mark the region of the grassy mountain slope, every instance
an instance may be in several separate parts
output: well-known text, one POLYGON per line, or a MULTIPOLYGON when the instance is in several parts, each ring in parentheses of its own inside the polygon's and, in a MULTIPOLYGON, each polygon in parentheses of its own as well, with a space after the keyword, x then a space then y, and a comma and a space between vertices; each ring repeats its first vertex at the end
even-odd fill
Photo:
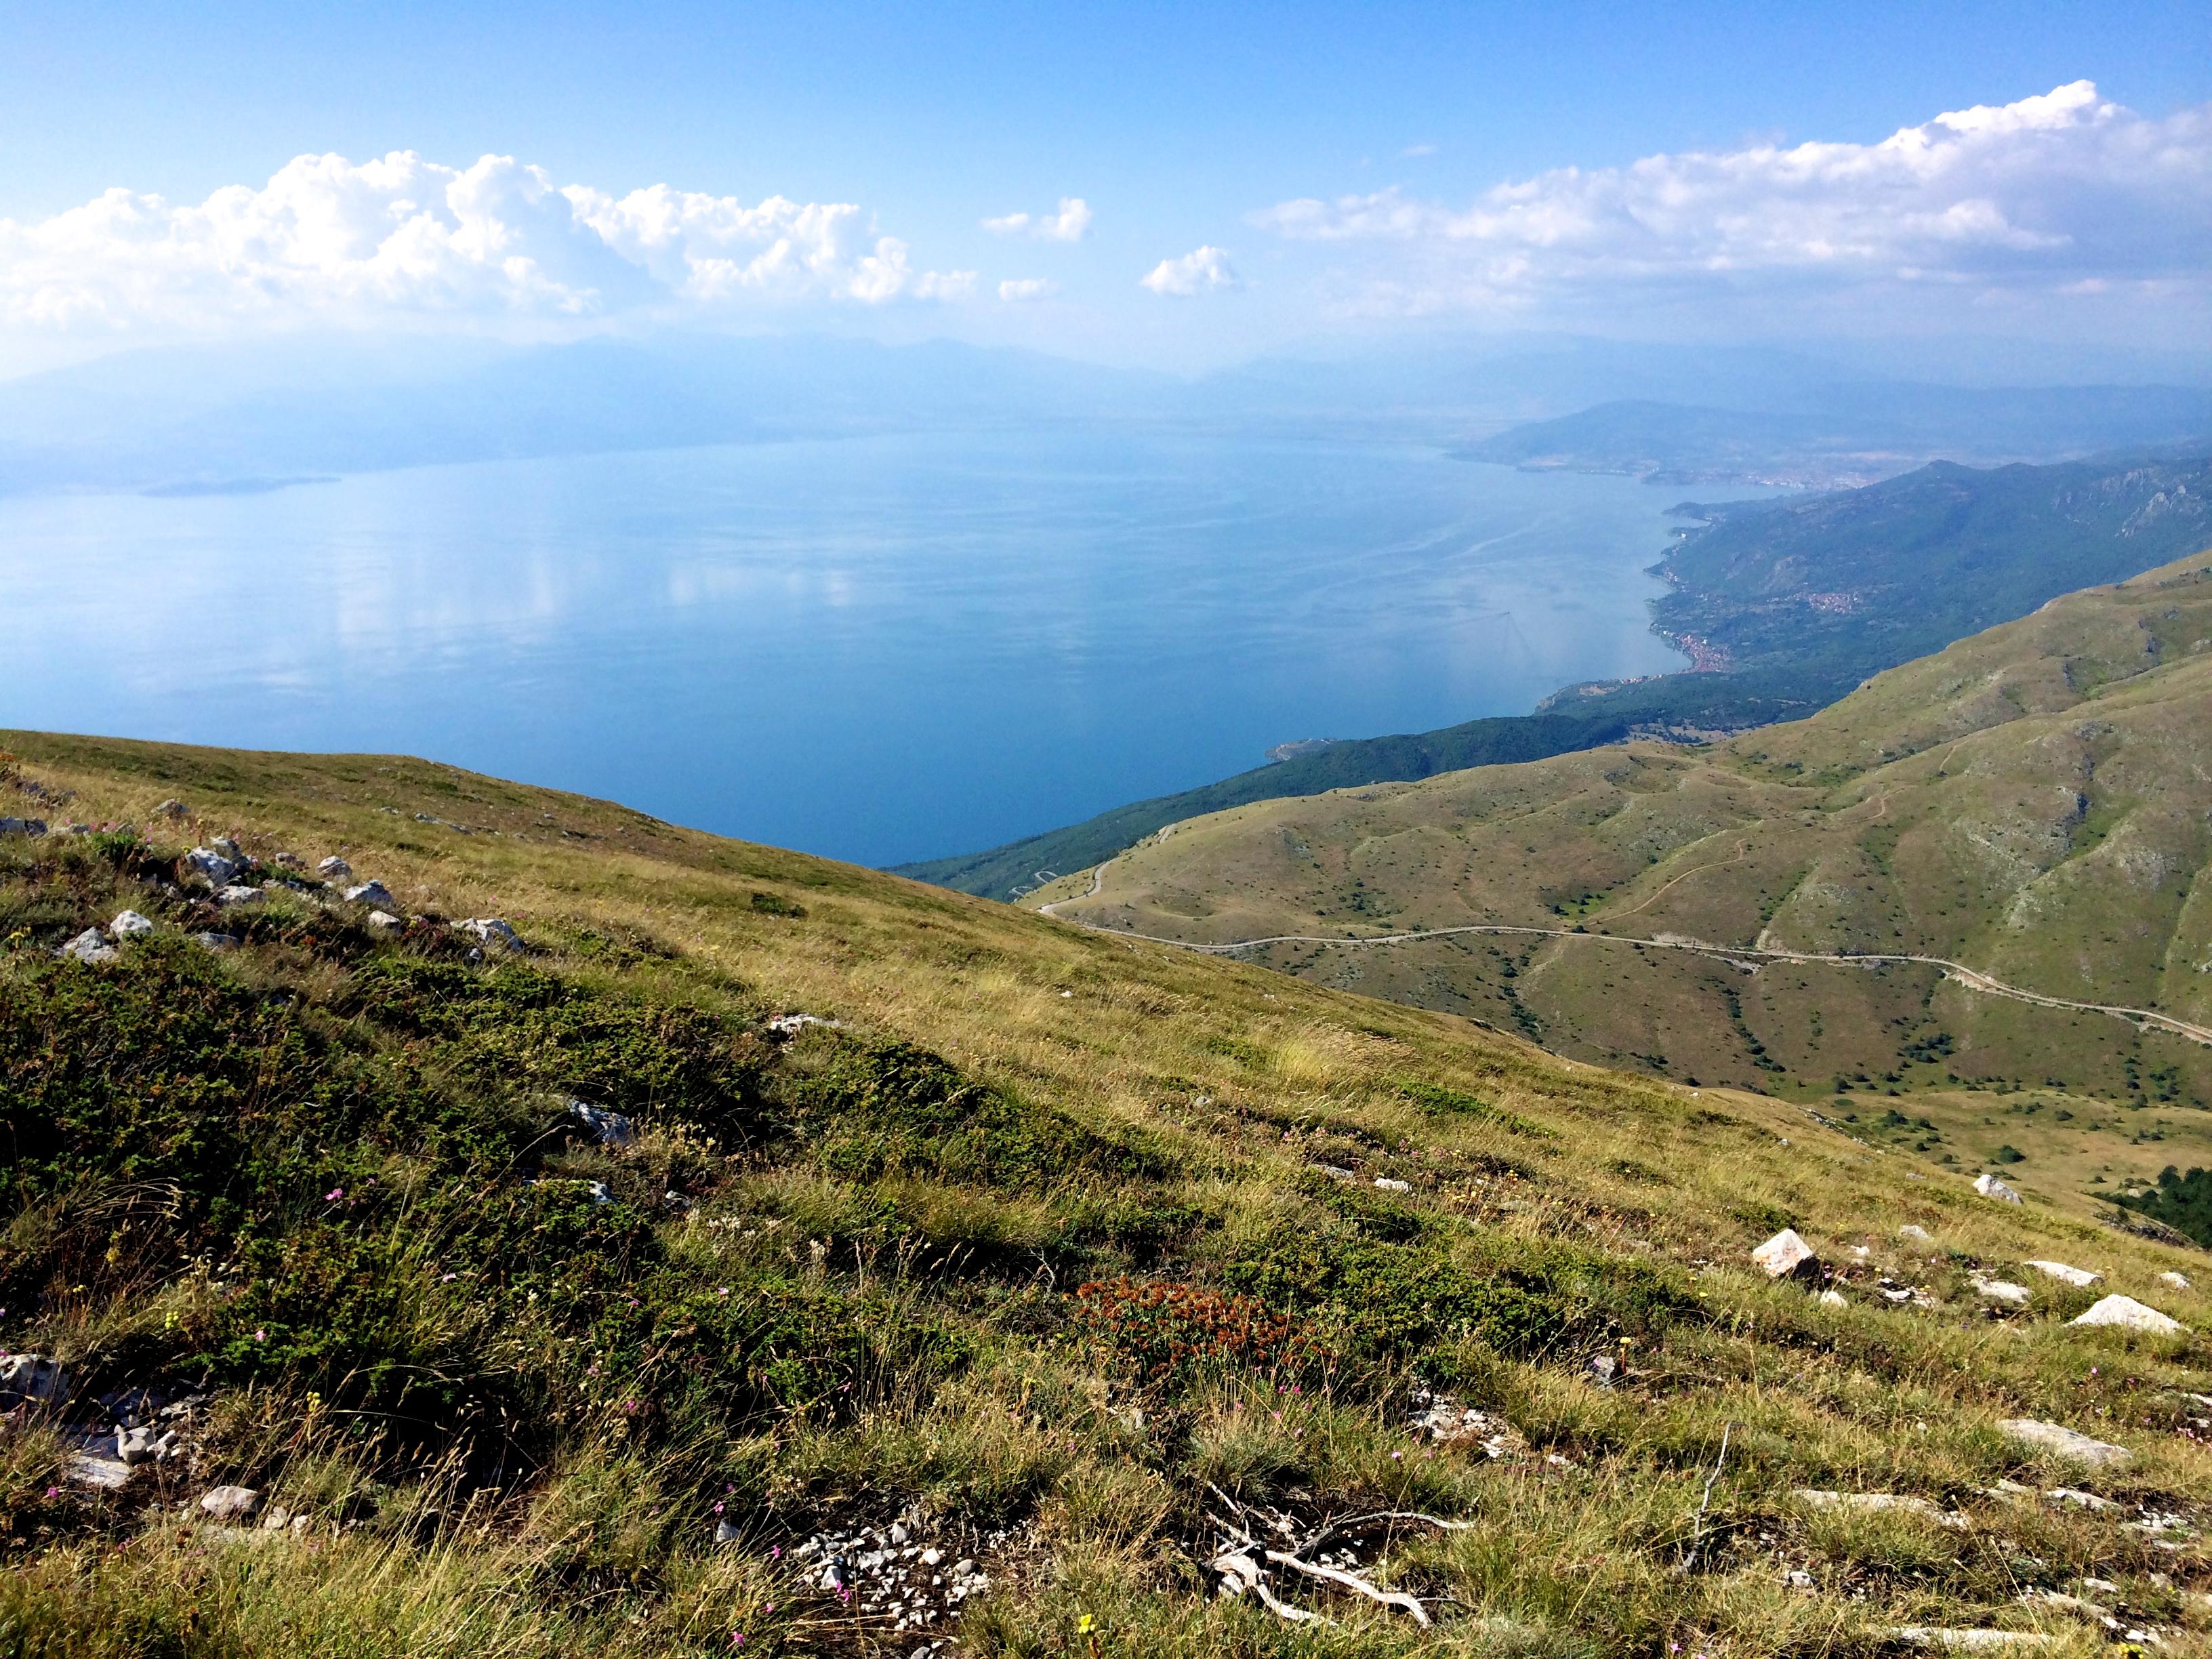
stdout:
MULTIPOLYGON (((1178 826, 1112 863, 1097 896, 1062 905, 1063 915, 1116 927, 1210 944, 1286 933, 1341 938, 1495 923, 1812 953, 1890 953, 1942 957, 2051 997, 2148 1007, 2212 1026, 2212 793, 2203 738, 2212 724, 2212 574, 2200 556, 2118 586, 2081 592, 1885 675, 1817 716, 1698 750, 1633 744, 1534 763, 1256 806, 1178 826)), ((2094 1013, 2056 1012, 1971 991, 1929 967, 1766 963, 1605 940, 1475 933, 1376 948, 1286 943, 1254 958, 1327 983, 1478 1016, 1571 1054, 1674 1076, 1826 1094, 1837 1088, 1945 1091, 1963 1081, 2035 1091, 2051 1122, 2101 1121, 2103 1158, 2146 1177, 2172 1158, 2132 1110, 2212 1103, 2212 1048, 2094 1013)), ((1995 1121, 1970 1133, 1905 1134, 1934 1156, 1985 1154, 2017 1138, 1995 1121)), ((1087 889, 1087 878, 1040 893, 1046 901, 1087 889)))
POLYGON ((898 873, 991 897, 1018 898, 1050 875, 1095 866, 1170 823, 1252 802, 1573 752, 1642 735, 1729 732, 1809 714, 1871 674, 1930 652, 2081 586, 2118 580, 2212 541, 2212 462, 2147 460, 1976 471, 1941 463, 1875 487, 1805 499, 1694 508, 1710 521, 1687 532, 1661 566, 1676 588, 1656 605, 1656 625, 1713 671, 1565 689, 1528 716, 1488 718, 1432 732, 1355 740, 1192 790, 1129 805, 1075 824, 979 853, 901 866, 898 873))
POLYGON ((1972 1276, 2060 1256, 2201 1328, 2212 1304, 2158 1279, 2199 1258, 2035 1203, 2003 1206, 1759 1096, 1599 1072, 1460 1020, 1071 926, 861 870, 687 832, 616 807, 400 759, 260 755, 11 733, 10 812, 136 829, 0 837, 1 1347, 59 1358, 77 1385, 65 1411, 17 1407, 0 1443, 0 1650, 13 1655, 903 1654, 1522 1654, 1873 1652, 1905 1623, 2042 1630, 2062 1654, 2102 1650, 2105 1626, 2057 1596, 2077 1583, 2179 1643, 2204 1630, 2212 1462, 2191 1425, 2205 1341, 2067 1328, 2090 1294, 2046 1279, 1993 1317, 1972 1276), (1462 1524, 1363 1521, 1331 1559, 1422 1597, 1433 1627, 1285 1567, 1273 1591, 1332 1620, 1297 1629, 1219 1586, 1216 1553, 1264 1509, 1309 1528, 1348 1515, 1416 1510, 1462 1524), (180 1443, 114 1492, 79 1485, 70 1461, 135 1387, 170 1398, 180 1443), (1787 1220, 1830 1259, 1844 1306, 1753 1273, 1746 1252, 1787 1220), (338 853, 388 887, 405 927, 383 927, 279 858, 338 853), (2020 1416, 2060 1419, 2134 1451, 2128 1465, 2086 1469, 1998 1431, 2020 1416), (221 905, 179 855, 232 834, 262 899, 221 905), (58 959, 54 948, 129 906, 154 926, 99 964, 58 959), (289 1524, 222 1524, 196 1502, 218 1482, 254 1488, 289 1524), (572 1097, 634 1119, 635 1143, 611 1148, 564 1108, 572 1097), (1457 1438, 1407 1426, 1415 1384, 1450 1396, 1457 1438), (1820 1508, 1797 1488, 1905 1494, 1923 1507, 1820 1508), (512 956, 440 918, 507 917, 528 946, 512 956), (804 1540, 867 1529, 829 1583, 804 1540), (838 1021, 780 1035, 769 1018, 799 1010, 838 1021), (2039 1495, 2094 1487, 2115 1509, 2039 1495))

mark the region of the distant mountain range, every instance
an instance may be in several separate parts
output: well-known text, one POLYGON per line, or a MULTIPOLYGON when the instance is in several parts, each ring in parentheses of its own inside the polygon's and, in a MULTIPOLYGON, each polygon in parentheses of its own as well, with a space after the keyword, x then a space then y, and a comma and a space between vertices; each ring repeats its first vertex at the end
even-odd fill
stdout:
POLYGON ((1676 586, 1656 605, 1656 623, 1712 670, 1564 689, 1528 715, 1478 720, 1435 732, 1349 741, 1193 790, 1139 803, 985 852, 902 866, 900 873, 988 896, 1012 898, 1053 874, 1092 866, 1170 823, 1242 804, 1571 752, 1645 734, 1705 737, 1804 715, 1850 691, 1859 681, 2090 583, 2113 580, 2212 542, 2212 461, 2153 459, 1977 470, 1942 463, 1875 486, 1818 496, 1682 508, 1699 520, 1660 566, 1676 586))
POLYGON ((2155 386, 1963 389, 1852 374, 1839 364, 1792 351, 1555 339, 1448 341, 1305 359, 1271 358, 1191 379, 940 340, 896 347, 842 337, 665 335, 526 346, 459 340, 305 337, 258 347, 143 349, 0 384, 0 490, 192 488, 440 463, 888 431, 1109 421, 1219 427, 1255 433, 1429 443, 1517 465, 1572 465, 1693 479, 1760 476, 1817 453, 1826 481, 1902 471, 1931 458, 2050 460, 2212 430, 2212 392, 2155 386))
POLYGON ((1663 483, 1754 483, 1823 489, 1862 484, 1896 475, 1936 458, 1981 464, 2087 455, 2098 451, 2188 445, 2212 435, 2212 392, 2192 387, 2136 385, 1979 389, 1881 383, 1803 389, 1777 385, 1772 405, 1753 410, 1698 407, 1648 400, 1613 400, 1562 417, 1521 425, 1455 451, 1466 458, 1519 467, 1627 475, 1663 483))

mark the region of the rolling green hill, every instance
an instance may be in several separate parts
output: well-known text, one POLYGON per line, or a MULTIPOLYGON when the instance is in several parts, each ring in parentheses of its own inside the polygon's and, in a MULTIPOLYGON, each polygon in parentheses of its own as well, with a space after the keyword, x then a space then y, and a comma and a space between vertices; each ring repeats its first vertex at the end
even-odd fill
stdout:
MULTIPOLYGON (((2059 1258, 2196 1328, 2212 1322, 2199 1256, 2038 1198, 2015 1206, 1757 1094, 1594 1069, 1459 1018, 1121 938, 855 868, 688 832, 618 807, 395 757, 271 756, 15 732, 0 783, 0 1651, 11 1656, 953 1655, 1875 1654, 1922 1626, 2041 1633, 2062 1656, 2106 1650, 2100 1606, 2179 1649, 2206 1634, 2212 1461, 2197 1427, 2206 1339, 2069 1326, 2094 1296, 2021 1266, 2059 1258), (1821 1253, 1826 1279, 1771 1283, 1748 1253, 1786 1222, 1821 1253), (2094 1463, 2006 1424, 2051 1421, 2121 1449, 2094 1463), (1987 1278, 2033 1279, 2014 1301, 1990 1300, 1987 1278)), ((1919 697, 1929 741, 1992 726, 1990 693, 1919 697)), ((1807 788, 1780 746, 1739 763, 1747 789, 1807 788)), ((2066 718, 2128 726, 2134 693, 2118 678, 2066 718)), ((2131 818, 2098 819, 2108 862, 2138 845, 2131 818)), ((2029 702, 2082 697, 2048 673, 2014 688, 2029 702)))
POLYGON ((2080 592, 1885 675, 1816 716, 1698 749, 1634 743, 1522 765, 1267 803, 1176 825, 1087 876, 1041 891, 1066 917, 1206 945, 1291 935, 1248 957, 1315 981, 1474 1016, 1567 1054, 1682 1079, 1839 1098, 1827 1111, 1856 1124, 1903 1110, 1888 1139, 1972 1166, 2034 1133, 2057 1138, 2018 1176, 2055 1194, 2103 1176, 2114 1189, 2205 1148, 2212 1048, 2151 1024, 1995 995, 1934 963, 1871 958, 1938 957, 2048 999, 2135 1007, 2212 1030, 2212 571, 2200 556, 2120 585, 2080 592), (1468 930, 1377 945, 1362 938, 1468 930))
POLYGON ((1168 824, 1251 802, 1572 752, 1642 735, 1696 736, 1740 730, 1810 714, 1867 678, 2087 584, 2118 580, 2212 543, 2212 461, 2136 460, 1978 471, 1941 463, 1877 486, 1803 499, 1687 507, 1707 520, 1687 532, 1659 567, 1675 589, 1655 605, 1656 624, 1710 671, 1564 689, 1529 715, 1483 719, 1427 733, 1352 740, 1195 789, 1126 805, 1081 823, 982 852, 900 866, 898 873, 986 896, 1017 898, 1051 877, 1098 864, 1168 824))

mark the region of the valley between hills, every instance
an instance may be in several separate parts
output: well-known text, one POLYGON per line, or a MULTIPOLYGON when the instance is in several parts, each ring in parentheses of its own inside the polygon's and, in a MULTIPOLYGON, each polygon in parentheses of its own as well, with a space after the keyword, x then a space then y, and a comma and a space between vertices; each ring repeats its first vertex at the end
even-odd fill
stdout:
POLYGON ((1758 1088, 1810 1102, 1857 1135, 1949 1164, 1990 1165, 2066 1201, 2154 1179, 2165 1164, 2212 1160, 2204 1110, 2212 1092, 2212 889, 2206 875, 2212 793, 2201 746, 2212 710, 2212 572, 2200 557, 2069 598, 1886 674, 1815 716, 1705 746, 1639 744, 1251 806, 1176 824, 1105 866, 1036 896, 1073 921, 1222 950, 1315 981, 1470 1016, 1574 1056, 1689 1081, 1758 1088), (2150 1011, 2136 1019, 2004 997, 1934 957, 2045 999, 2150 1011))

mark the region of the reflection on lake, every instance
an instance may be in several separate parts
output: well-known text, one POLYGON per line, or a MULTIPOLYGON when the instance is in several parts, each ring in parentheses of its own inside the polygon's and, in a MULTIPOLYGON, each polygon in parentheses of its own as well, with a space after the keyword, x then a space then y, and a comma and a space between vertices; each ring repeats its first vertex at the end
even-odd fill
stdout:
POLYGON ((974 848, 1250 767, 1279 740, 1416 730, 1527 708, 1564 682, 1664 671, 1680 661, 1646 629, 1672 495, 1618 478, 1519 474, 1410 447, 1075 429, 1040 434, 915 435, 424 468, 250 494, 161 498, 91 495, 0 499, 0 591, 9 663, 0 724, 262 747, 411 751, 503 775, 609 796, 678 822, 875 864, 974 848))

